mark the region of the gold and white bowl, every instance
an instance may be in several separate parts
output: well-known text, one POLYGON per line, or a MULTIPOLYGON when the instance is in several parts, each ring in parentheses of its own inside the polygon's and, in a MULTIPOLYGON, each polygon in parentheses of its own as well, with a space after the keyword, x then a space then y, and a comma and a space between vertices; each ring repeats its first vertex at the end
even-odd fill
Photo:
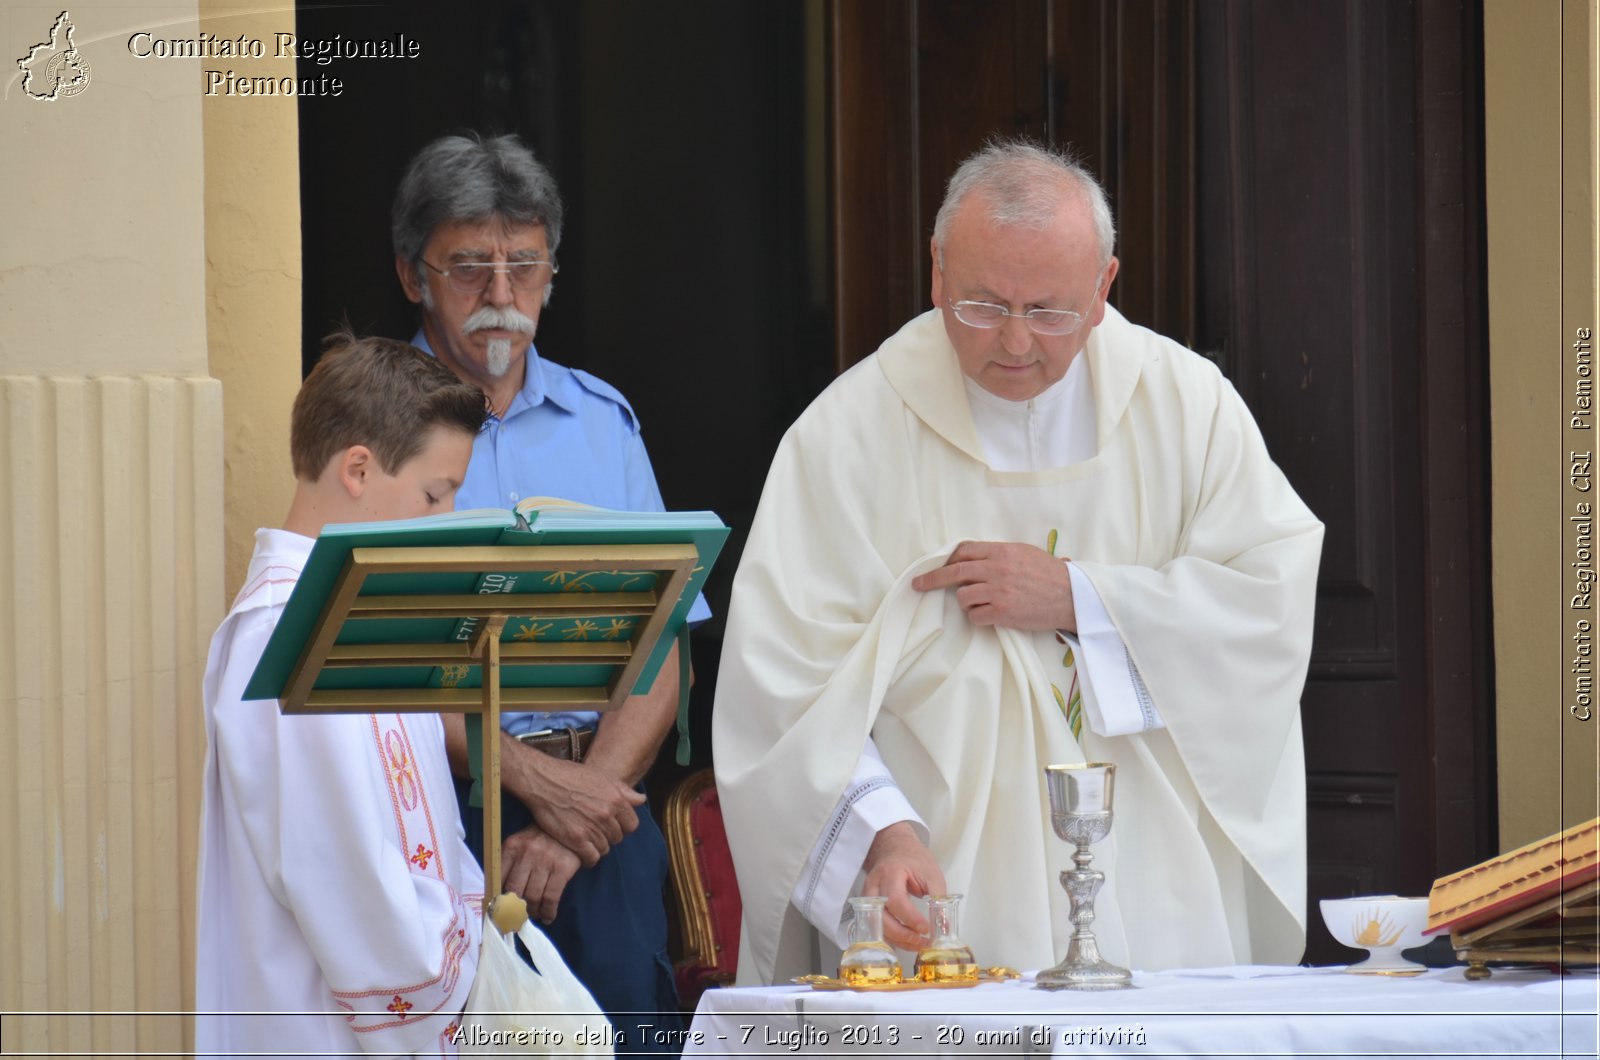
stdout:
POLYGON ((1324 921, 1333 937, 1344 946, 1368 951, 1370 955, 1366 960, 1350 965, 1345 971, 1357 974, 1404 976, 1417 975, 1426 970, 1425 966, 1402 957, 1402 951, 1424 945, 1423 933, 1427 923, 1428 899, 1385 895, 1322 900, 1320 904, 1324 921))

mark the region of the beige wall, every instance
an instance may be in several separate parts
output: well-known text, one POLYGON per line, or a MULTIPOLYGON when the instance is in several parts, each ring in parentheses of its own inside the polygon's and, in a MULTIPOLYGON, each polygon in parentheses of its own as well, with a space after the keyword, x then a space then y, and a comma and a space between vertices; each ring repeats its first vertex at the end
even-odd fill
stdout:
MULTIPOLYGON (((1507 849, 1600 814, 1596 804, 1596 737, 1600 721, 1574 718, 1574 662, 1579 620, 1600 626, 1600 613, 1570 607, 1579 561, 1575 504, 1600 496, 1600 475, 1587 495, 1572 485, 1570 452, 1600 453, 1600 416, 1587 417, 1591 430, 1570 428, 1578 370, 1572 345, 1579 327, 1596 327, 1595 250, 1594 0, 1530 3, 1520 0, 1488 0, 1485 6, 1486 116, 1493 499, 1493 573, 1501 847, 1507 849)), ((1590 661, 1600 664, 1600 647, 1590 661)))
MULTIPOLYGON (((248 551, 247 532, 236 535, 224 574, 224 525, 276 523, 287 503, 285 410, 298 382, 298 223, 294 105, 286 100, 201 101, 199 60, 139 60, 126 47, 133 32, 192 38, 199 32, 250 32, 233 20, 203 18, 249 4, 72 4, 73 39, 90 77, 82 93, 45 102, 26 97, 19 76, 8 76, 0 112, 0 447, 0 709, 0 847, 11 853, 0 861, 0 1010, 178 1013, 193 1006, 193 896, 203 735, 199 689, 207 644, 248 551), (243 413, 229 421, 225 448, 224 402, 243 413)), ((98 1053, 183 1049, 192 1033, 184 1018, 107 1016, 6 1018, 6 1049, 98 1053)), ((61 7, 9 3, 0 13, 0 38, 9 61, 47 38, 61 7)), ((269 18, 272 30, 294 28, 289 8, 269 18)))
MULTIPOLYGON (((0 199, 7 236, 0 249, 0 420, 5 520, 0 572, 0 846, 21 856, 0 859, 1 1007, 8 1009, 181 1010, 191 1003, 192 916, 184 897, 192 890, 201 735, 198 686, 209 628, 221 617, 221 393, 206 373, 201 116, 192 73, 174 65, 139 64, 121 43, 142 12, 123 5, 74 5, 75 43, 91 74, 83 93, 46 102, 27 98, 13 77, 0 104, 0 199)), ((183 1047, 180 1020, 108 1018, 7 1021, 7 1048, 99 1051, 183 1047)), ((47 37, 60 7, 11 6, 6 9, 4 53, 13 58, 47 37)), ((193 34, 193 3, 164 7, 161 20, 193 34)))
MULTIPOLYGON (((211 373, 222 385, 225 414, 224 458, 226 471, 226 581, 229 597, 240 587, 252 551, 255 528, 281 525, 294 487, 289 461, 289 412, 300 382, 301 273, 297 109, 292 100, 213 96, 203 100, 205 189, 206 313, 211 373)), ((276 31, 293 31, 292 12, 266 10, 250 0, 203 0, 200 5, 208 32, 270 41, 276 31)), ((239 65, 252 76, 293 76, 294 60, 268 58, 239 65)))

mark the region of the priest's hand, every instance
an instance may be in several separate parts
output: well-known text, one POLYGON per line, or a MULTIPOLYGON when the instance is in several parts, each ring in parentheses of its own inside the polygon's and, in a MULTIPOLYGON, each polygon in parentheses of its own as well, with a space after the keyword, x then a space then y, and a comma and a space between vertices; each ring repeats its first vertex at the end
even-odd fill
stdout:
POLYGON ((945 878, 936 860, 909 823, 899 822, 880 830, 873 840, 863 866, 866 874, 862 889, 862 895, 883 895, 888 899, 883 920, 885 938, 891 945, 914 953, 929 941, 930 923, 911 897, 947 893, 945 878))
POLYGON ((914 578, 912 588, 925 592, 954 587, 956 599, 970 620, 979 625, 990 625, 1025 630, 1061 630, 1077 632, 1071 578, 1065 562, 1040 548, 1022 543, 967 541, 954 548, 944 565, 914 578))
MULTIPOLYGON (((593 866, 616 843, 639 826, 635 807, 645 801, 645 795, 596 767, 557 759, 521 744, 515 745, 527 754, 516 754, 518 764, 538 774, 536 782, 507 782, 504 786, 516 792, 530 811, 539 827, 561 845, 579 857, 584 866, 593 866)), ((502 758, 503 775, 508 775, 507 762, 502 758)))
POLYGON ((502 888, 521 895, 527 903, 530 915, 548 925, 554 918, 565 887, 580 867, 580 858, 533 824, 506 837, 502 845, 502 888))

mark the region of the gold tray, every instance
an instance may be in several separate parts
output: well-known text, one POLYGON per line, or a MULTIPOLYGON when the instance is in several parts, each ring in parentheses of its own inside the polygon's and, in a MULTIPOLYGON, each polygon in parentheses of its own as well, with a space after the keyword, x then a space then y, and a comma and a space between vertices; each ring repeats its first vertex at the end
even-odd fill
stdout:
POLYGON ((974 987, 985 982, 999 982, 1011 979, 1020 979, 1020 973, 1014 969, 997 966, 980 970, 977 980, 926 982, 917 979, 878 983, 849 984, 841 979, 817 974, 796 977, 790 981, 820 991, 836 991, 851 990, 868 992, 931 989, 956 989, 974 987))

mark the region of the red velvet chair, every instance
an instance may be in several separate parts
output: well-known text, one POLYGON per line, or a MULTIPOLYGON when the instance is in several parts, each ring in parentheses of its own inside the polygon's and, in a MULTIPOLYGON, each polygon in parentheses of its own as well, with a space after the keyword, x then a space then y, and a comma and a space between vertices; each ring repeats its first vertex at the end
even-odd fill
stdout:
POLYGON ((681 1004, 692 1011, 705 988, 731 983, 736 972, 742 906, 712 770, 704 768, 681 781, 668 798, 663 815, 663 828, 670 855, 670 873, 678 906, 685 956, 674 964, 681 1004))

